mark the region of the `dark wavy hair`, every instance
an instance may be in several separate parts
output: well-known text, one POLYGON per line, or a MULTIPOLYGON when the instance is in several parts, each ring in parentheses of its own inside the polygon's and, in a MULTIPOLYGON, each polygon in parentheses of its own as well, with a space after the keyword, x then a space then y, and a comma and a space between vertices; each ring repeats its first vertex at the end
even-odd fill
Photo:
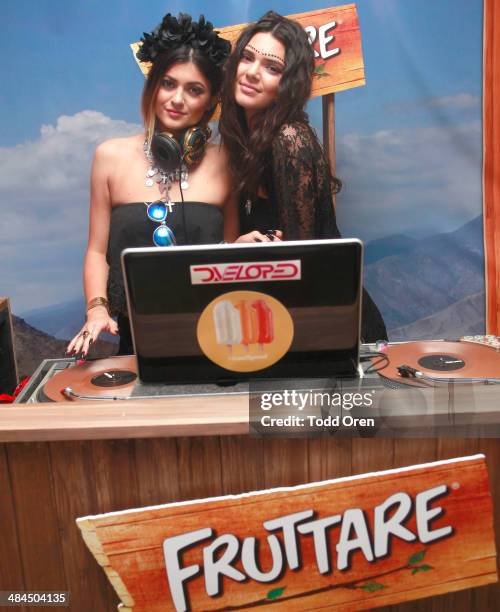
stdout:
POLYGON ((314 69, 314 53, 304 29, 297 23, 270 10, 255 23, 250 25, 242 31, 226 64, 224 81, 222 89, 222 109, 219 128, 223 142, 228 151, 230 167, 238 189, 247 196, 255 196, 264 171, 265 159, 281 127, 285 124, 296 121, 308 123, 308 118, 304 108, 310 96, 314 69), (253 36, 261 32, 269 32, 285 46, 285 67, 279 86, 277 97, 269 107, 258 112, 252 122, 252 131, 248 129, 244 109, 236 103, 234 91, 237 70, 243 51, 253 36))

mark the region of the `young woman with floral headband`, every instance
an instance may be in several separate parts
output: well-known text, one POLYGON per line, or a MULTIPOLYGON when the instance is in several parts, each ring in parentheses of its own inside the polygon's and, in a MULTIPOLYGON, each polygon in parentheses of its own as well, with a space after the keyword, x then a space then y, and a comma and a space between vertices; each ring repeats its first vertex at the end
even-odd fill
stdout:
POLYGON ((69 343, 68 352, 87 354, 91 343, 104 331, 120 335, 119 355, 133 353, 120 265, 120 253, 126 247, 167 246, 174 244, 203 244, 234 240, 237 236, 238 219, 227 168, 228 161, 224 149, 219 146, 206 144, 209 134, 206 128, 218 102, 223 65, 230 53, 230 44, 215 33, 212 25, 201 16, 197 23, 185 14, 180 14, 178 19, 168 14, 153 32, 145 34, 136 57, 142 62, 150 62, 151 66, 143 91, 141 108, 146 131, 131 137, 109 140, 98 146, 93 161, 91 184, 89 240, 84 263, 84 286, 87 303, 86 321, 78 335, 69 343))
MULTIPOLYGON (((250 25, 241 33, 225 68, 225 79, 222 91, 222 111, 219 127, 223 142, 228 152, 230 169, 240 194, 240 236, 237 241, 262 242, 280 238, 291 240, 341 237, 336 222, 331 194, 339 191, 341 185, 339 180, 333 176, 321 146, 309 123, 304 108, 310 96, 314 65, 314 54, 305 32, 299 24, 270 11, 255 23, 250 25)), ((387 334, 383 319, 368 293, 363 292, 362 338, 366 342, 387 338, 387 334)))

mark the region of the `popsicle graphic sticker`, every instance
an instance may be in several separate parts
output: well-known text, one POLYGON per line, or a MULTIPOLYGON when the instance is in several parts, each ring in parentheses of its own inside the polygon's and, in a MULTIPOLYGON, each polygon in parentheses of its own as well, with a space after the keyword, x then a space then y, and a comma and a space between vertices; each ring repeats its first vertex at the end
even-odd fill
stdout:
POLYGON ((226 345, 230 353, 232 353, 232 347, 241 343, 243 338, 242 333, 241 317, 240 312, 229 300, 222 300, 215 305, 212 314, 214 323, 217 345, 226 345))
POLYGON ((218 330, 224 330, 229 326, 234 325, 234 330, 232 338, 236 340, 230 343, 231 345, 241 343, 248 351, 249 345, 258 344, 262 353, 264 345, 272 342, 274 338, 273 315, 272 310, 263 298, 256 300, 242 300, 237 303, 235 308, 227 299, 218 303, 214 308, 213 314, 217 340, 218 344, 227 344, 224 339, 226 335, 218 330), (235 310, 238 314, 238 321, 234 315, 235 310), (224 304, 224 310, 220 307, 224 304))
POLYGON ((217 364, 231 371, 245 372, 261 370, 277 362, 288 350, 292 342, 294 333, 292 318, 286 308, 277 300, 271 296, 259 292, 247 291, 233 291, 218 297, 207 306, 199 318, 197 329, 198 342, 204 354, 217 364))
POLYGON ((265 300, 260 299, 252 303, 251 307, 253 312, 256 313, 258 332, 257 341, 262 351, 264 346, 274 341, 274 335, 273 314, 271 309, 267 304, 265 300))

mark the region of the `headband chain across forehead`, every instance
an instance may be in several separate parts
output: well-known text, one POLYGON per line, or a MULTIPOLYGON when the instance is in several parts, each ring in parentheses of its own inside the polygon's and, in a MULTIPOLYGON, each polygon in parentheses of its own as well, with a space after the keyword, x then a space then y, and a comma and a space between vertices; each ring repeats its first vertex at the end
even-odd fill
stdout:
POLYGON ((274 54, 270 53, 264 52, 256 48, 252 45, 251 44, 247 44, 246 48, 248 48, 256 53, 257 53, 262 56, 268 57, 279 60, 281 63, 285 64, 285 60, 282 58, 274 54))
POLYGON ((231 45, 229 41, 221 37, 213 28, 213 24, 200 15, 198 22, 192 20, 191 16, 181 12, 177 18, 168 13, 157 27, 150 33, 145 33, 141 39, 141 44, 136 54, 137 59, 141 62, 155 62, 159 55, 166 51, 185 45, 198 50, 205 55, 217 66, 221 67, 227 59, 231 50, 231 45))

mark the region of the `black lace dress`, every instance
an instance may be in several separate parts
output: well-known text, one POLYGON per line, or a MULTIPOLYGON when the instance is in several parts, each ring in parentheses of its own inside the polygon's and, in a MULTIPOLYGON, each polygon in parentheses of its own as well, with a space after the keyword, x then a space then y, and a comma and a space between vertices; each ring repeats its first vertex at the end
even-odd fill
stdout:
MULTIPOLYGON (((263 185, 268 197, 254 199, 251 204, 243 203, 240 209, 240 225, 242 234, 255 230, 264 231, 270 229, 278 229, 283 231, 284 239, 289 240, 340 238, 333 207, 330 174, 322 150, 309 125, 302 123, 294 123, 283 127, 274 141, 266 163, 263 185)), ((372 342, 387 338, 387 331, 380 312, 367 291, 363 290, 362 330, 361 334, 363 342, 372 342)))
MULTIPOLYGON (((118 354, 133 354, 133 348, 128 317, 120 257, 124 248, 139 247, 154 247, 152 236, 159 224, 147 218, 145 202, 122 204, 112 207, 107 254, 107 262, 109 266, 107 293, 111 314, 117 317, 119 327, 120 343, 118 354)), ((223 241, 223 218, 222 209, 215 205, 196 202, 175 203, 170 214, 168 213, 166 222, 174 234, 177 244, 213 244, 223 241)))

